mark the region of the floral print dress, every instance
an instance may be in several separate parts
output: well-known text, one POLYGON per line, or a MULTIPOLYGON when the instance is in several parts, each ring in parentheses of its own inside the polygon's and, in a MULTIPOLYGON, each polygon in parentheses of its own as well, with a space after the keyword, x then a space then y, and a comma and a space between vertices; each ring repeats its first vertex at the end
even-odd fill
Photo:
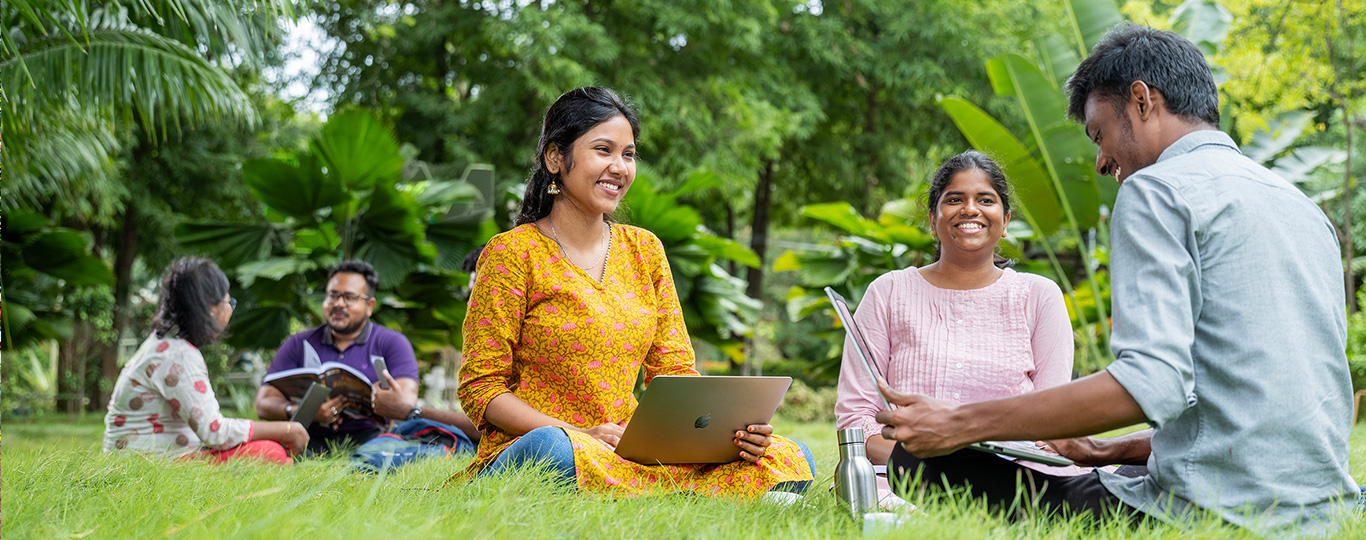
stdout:
POLYGON ((183 457, 202 449, 226 450, 252 440, 253 421, 223 417, 208 381, 207 369, 201 352, 187 341, 174 337, 160 338, 154 335, 146 340, 123 368, 113 390, 105 420, 106 428, 103 447, 105 452, 124 450, 167 454, 173 457, 183 457))
MULTIPOLYGON (((493 237, 482 252, 464 326, 464 363, 460 371, 459 395, 465 412, 484 433, 474 464, 457 479, 486 467, 518 437, 500 430, 485 419, 486 406, 494 397, 509 392, 543 413, 580 428, 629 421, 637 405, 632 390, 643 365, 646 385, 656 375, 696 375, 694 357, 662 243, 647 230, 618 224, 612 225, 610 254, 600 283, 562 257, 557 245, 530 223, 493 237)), ((581 432, 565 430, 572 443, 578 485, 585 490, 623 495, 688 491, 710 494, 759 495, 781 482, 807 480, 813 478, 801 449, 793 442, 777 435, 765 456, 757 464, 742 460, 726 464, 643 465, 620 458, 609 445, 581 432)))

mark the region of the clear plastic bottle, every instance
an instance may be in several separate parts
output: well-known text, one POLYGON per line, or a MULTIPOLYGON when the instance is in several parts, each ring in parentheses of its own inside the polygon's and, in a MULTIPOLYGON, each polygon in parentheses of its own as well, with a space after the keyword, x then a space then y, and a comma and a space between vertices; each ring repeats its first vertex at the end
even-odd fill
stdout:
POLYGON ((866 456, 865 441, 862 429, 857 427, 838 430, 840 460, 835 471, 836 495, 850 507, 852 517, 860 521, 865 512, 876 510, 878 505, 876 475, 873 466, 866 456))

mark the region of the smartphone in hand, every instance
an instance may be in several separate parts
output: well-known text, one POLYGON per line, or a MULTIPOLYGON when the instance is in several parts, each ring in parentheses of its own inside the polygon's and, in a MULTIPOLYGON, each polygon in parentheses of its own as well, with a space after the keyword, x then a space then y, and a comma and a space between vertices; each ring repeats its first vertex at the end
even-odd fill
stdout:
POLYGON ((390 386, 382 373, 387 370, 387 365, 385 359, 379 356, 371 356, 371 359, 374 369, 376 375, 377 381, 382 389, 390 389, 390 386))

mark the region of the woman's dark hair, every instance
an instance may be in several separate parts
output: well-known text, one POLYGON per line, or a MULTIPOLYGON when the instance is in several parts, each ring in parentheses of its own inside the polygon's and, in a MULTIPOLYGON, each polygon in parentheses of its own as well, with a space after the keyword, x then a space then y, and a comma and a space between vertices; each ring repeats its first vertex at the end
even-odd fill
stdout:
POLYGON ((1068 116, 1079 122, 1085 122, 1085 104, 1092 95, 1110 102, 1122 120, 1127 122, 1124 107, 1130 97, 1130 86, 1135 81, 1141 81, 1162 93, 1168 112, 1192 122, 1203 122, 1216 127, 1220 120, 1217 89, 1210 69, 1198 47, 1174 32, 1162 31, 1124 21, 1105 34, 1090 56, 1081 63, 1066 84, 1069 96, 1068 116))
POLYGON ((367 295, 375 297, 378 287, 378 276, 377 272, 372 265, 364 261, 353 259, 348 259, 340 262, 330 270, 327 278, 329 282, 337 273, 354 273, 362 276, 366 282, 368 290, 367 295))
POLYGON ((548 110, 544 118, 540 136, 530 174, 528 178, 521 210, 515 221, 516 226, 534 222, 548 215, 554 203, 555 196, 546 192, 552 179, 563 185, 558 174, 551 174, 543 159, 551 144, 555 145, 563 157, 563 168, 561 173, 568 172, 572 166, 572 143, 594 127, 617 116, 623 116, 630 124, 633 137, 639 137, 639 114, 625 101, 611 89, 602 87, 581 87, 567 92, 560 96, 548 110))
MULTIPOLYGON (((929 190, 926 195, 928 215, 935 216, 937 205, 944 191, 955 176, 963 171, 976 169, 982 171, 988 178, 1002 205, 1003 215, 1010 216, 1010 201, 1012 194, 1011 188, 1002 170, 991 158, 976 150, 968 150, 949 159, 934 173, 929 190)), ((995 256, 994 263, 998 268, 1006 268, 1013 265, 1014 261, 1001 257, 999 254, 995 256)), ((937 242, 934 255, 936 261, 940 256, 940 247, 937 242)))
POLYGON ((211 308, 223 300, 229 289, 228 279, 214 262, 200 257, 184 257, 172 263, 161 281, 157 311, 153 320, 153 328, 157 337, 164 337, 175 328, 178 336, 198 348, 213 342, 223 331, 212 314, 211 308))

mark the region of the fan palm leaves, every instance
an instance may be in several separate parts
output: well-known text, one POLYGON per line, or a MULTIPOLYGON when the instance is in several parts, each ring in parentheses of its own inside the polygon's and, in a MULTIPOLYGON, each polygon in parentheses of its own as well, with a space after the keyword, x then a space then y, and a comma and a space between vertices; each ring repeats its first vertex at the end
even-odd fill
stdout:
POLYGON ((235 66, 254 67, 273 53, 277 19, 296 16, 293 4, 287 0, 219 1, 207 0, 141 0, 133 2, 78 0, 7 0, 0 13, 0 97, 4 102, 0 121, 7 150, 2 163, 12 190, 6 206, 54 196, 39 188, 52 182, 67 186, 80 175, 100 175, 117 147, 117 137, 139 125, 154 141, 187 124, 224 120, 253 122, 258 118, 250 99, 228 73, 235 66), (51 152, 51 148, 63 148, 77 159, 51 152))

